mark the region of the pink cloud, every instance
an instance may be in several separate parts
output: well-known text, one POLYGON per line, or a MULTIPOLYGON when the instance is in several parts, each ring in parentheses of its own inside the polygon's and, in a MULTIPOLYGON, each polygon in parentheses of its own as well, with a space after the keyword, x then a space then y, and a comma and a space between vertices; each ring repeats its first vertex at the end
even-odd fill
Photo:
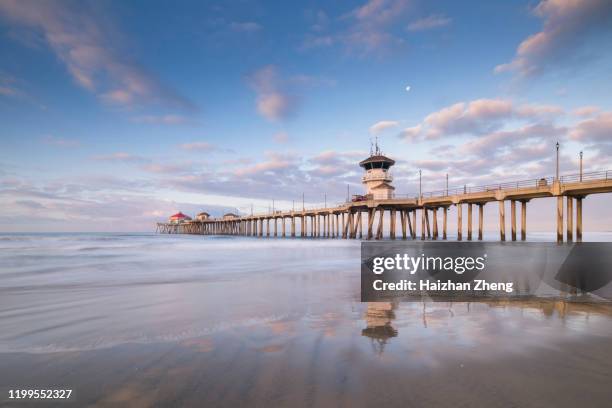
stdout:
POLYGON ((574 140, 590 142, 601 142, 612 143, 612 112, 603 112, 593 118, 579 122, 569 133, 569 137, 574 140))
POLYGON ((516 106, 512 101, 501 99, 480 99, 468 102, 460 102, 443 108, 426 116, 421 123, 405 129, 400 133, 400 137, 406 140, 414 140, 419 138, 434 139, 465 134, 475 135, 487 133, 498 129, 510 120, 547 120, 563 113, 562 108, 552 105, 543 105, 525 104, 516 106))
POLYGON ((137 104, 160 103, 180 108, 193 109, 192 103, 164 85, 151 74, 134 62, 128 55, 117 48, 120 41, 117 27, 101 23, 108 20, 100 18, 86 7, 75 8, 65 2, 50 0, 39 2, 13 0, 0 1, 0 14, 17 25, 33 29, 41 33, 44 40, 65 66, 77 84, 89 91, 94 93, 106 102, 123 106, 137 104))
POLYGON ((612 3, 608 0, 543 0, 532 10, 534 15, 543 19, 543 26, 542 30, 530 36, 521 42, 512 61, 495 67, 495 72, 515 72, 522 76, 529 76, 541 73, 545 67, 555 62, 561 63, 573 57, 583 44, 586 38, 601 29, 610 30, 610 19, 612 15, 612 3))
POLYGON ((412 22, 407 26, 407 31, 423 31, 442 27, 446 26, 450 24, 452 20, 444 15, 431 15, 424 18, 419 19, 412 22))
POLYGON ((207 142, 193 142, 189 143, 185 143, 178 146, 183 150, 194 151, 210 151, 215 149, 215 146, 207 142))
POLYGON ((389 129, 396 128, 399 124, 400 123, 396 121, 384 120, 376 123, 369 128, 370 133, 373 134, 378 134, 384 131, 389 129))

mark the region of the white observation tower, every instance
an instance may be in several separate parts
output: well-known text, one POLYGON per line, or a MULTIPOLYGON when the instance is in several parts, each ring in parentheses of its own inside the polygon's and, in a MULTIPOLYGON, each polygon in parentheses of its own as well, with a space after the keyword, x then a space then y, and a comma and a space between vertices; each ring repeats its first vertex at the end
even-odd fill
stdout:
POLYGON ((374 148, 371 149, 369 157, 358 164, 365 169, 366 173, 362 178, 362 182, 366 188, 366 194, 369 199, 388 199, 393 198, 393 193, 395 189, 391 184, 393 179, 389 171, 390 167, 394 165, 395 161, 383 155, 379 148, 377 139, 374 148))

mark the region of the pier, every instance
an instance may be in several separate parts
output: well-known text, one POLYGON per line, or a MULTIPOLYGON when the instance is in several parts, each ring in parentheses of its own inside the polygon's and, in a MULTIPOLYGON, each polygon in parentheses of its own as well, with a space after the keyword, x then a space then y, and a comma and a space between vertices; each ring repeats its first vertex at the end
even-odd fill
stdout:
POLYGON ((559 143, 556 144, 556 176, 479 186, 468 186, 416 194, 396 195, 390 168, 395 164, 394 160, 382 154, 377 142, 371 146, 370 156, 358 164, 366 171, 361 180, 367 193, 334 207, 315 208, 286 211, 272 211, 267 213, 242 216, 230 213, 219 219, 211 219, 208 213, 201 213, 193 220, 181 213, 173 215, 170 223, 157 223, 157 232, 173 234, 234 235, 261 237, 305 237, 379 240, 384 238, 397 239, 446 240, 449 236, 448 208, 455 206, 457 211, 456 240, 463 241, 463 210, 467 206, 467 234, 465 238, 469 241, 483 239, 483 223, 485 206, 497 202, 499 217, 499 241, 506 241, 506 201, 510 202, 510 241, 517 241, 517 206, 520 206, 520 240, 525 242, 527 235, 527 204, 533 199, 552 198, 557 200, 556 210, 557 242, 582 242, 582 202, 590 194, 612 193, 612 170, 582 173, 582 152, 579 173, 559 176, 559 143), (478 210, 477 237, 473 234, 474 214, 475 206, 478 210))
POLYGON ((612 170, 535 179, 473 187, 465 187, 424 193, 419 196, 401 196, 393 194, 383 198, 365 195, 363 200, 348 202, 332 207, 273 212, 216 219, 192 220, 179 223, 157 223, 157 232, 173 234, 232 235, 263 237, 304 237, 358 239, 445 239, 449 237, 449 221, 447 215, 449 207, 457 206, 456 240, 483 240, 483 216, 485 207, 495 206, 499 214, 499 240, 526 240, 527 234, 526 214, 530 200, 548 198, 556 199, 556 233, 558 242, 582 242, 582 202, 589 194, 612 193, 612 170), (510 201, 511 230, 508 237, 506 233, 506 201, 510 201), (463 219, 465 206, 467 214, 467 235, 463 235, 463 219), (520 224, 517 215, 517 207, 520 207, 520 224), (476 209, 478 221, 474 222, 476 209), (477 229, 474 235, 474 223, 477 229))

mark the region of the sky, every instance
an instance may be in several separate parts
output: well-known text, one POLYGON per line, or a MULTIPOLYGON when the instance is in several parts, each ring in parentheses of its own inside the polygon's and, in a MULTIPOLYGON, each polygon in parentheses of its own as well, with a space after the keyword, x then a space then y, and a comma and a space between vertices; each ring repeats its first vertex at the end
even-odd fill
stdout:
MULTIPOLYGON (((152 231, 156 222, 179 210, 192 215, 203 210, 217 216, 227 211, 246 213, 301 207, 302 195, 307 206, 340 203, 350 194, 362 193, 360 161, 368 156, 372 140, 377 139, 384 153, 398 162, 392 169, 397 194, 418 194, 418 172, 422 170, 423 191, 442 190, 448 173, 450 187, 541 178, 555 174, 555 142, 560 142, 561 174, 578 174, 580 150, 584 153, 584 172, 612 170, 612 2, 603 0, 485 1, 434 1, 400 0, 277 2, 253 1, 66 1, 0 0, 0 232, 65 231, 152 231)), ((589 196, 584 203, 585 230, 612 231, 612 195, 589 196)), ((536 230, 554 231, 554 199, 531 202, 528 221, 536 230)), ((487 208, 486 228, 495 229, 494 211, 487 208)))

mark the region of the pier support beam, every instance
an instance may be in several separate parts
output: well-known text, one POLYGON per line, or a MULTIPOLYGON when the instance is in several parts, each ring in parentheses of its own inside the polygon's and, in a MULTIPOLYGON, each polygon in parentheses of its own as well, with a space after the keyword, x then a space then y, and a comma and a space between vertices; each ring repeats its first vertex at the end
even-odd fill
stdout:
POLYGON ((345 230, 344 237, 348 239, 352 238, 353 218, 353 214, 349 211, 347 214, 345 226, 345 230))
POLYGON ((443 235, 442 239, 445 240, 447 240, 447 219, 448 207, 443 207, 443 235))
POLYGON ((433 231, 433 239, 436 240, 437 240, 438 236, 438 231, 437 212, 437 207, 435 207, 432 209, 432 213, 433 231))
POLYGON ((578 242, 582 242, 582 203, 583 197, 576 197, 576 241, 578 242))
POLYGON ((472 207, 473 207, 472 203, 468 203, 468 238, 467 236, 468 241, 471 241, 472 239, 472 207))
POLYGON ((457 206, 457 240, 460 241, 462 240, 462 203, 458 203, 457 206))
POLYGON ((521 200, 521 241, 525 241, 526 239, 526 219, 527 205, 527 201, 523 200, 522 202, 521 200))
POLYGON ((516 202, 515 200, 511 200, 511 239, 512 241, 516 241, 516 202))
POLYGON ((562 244, 563 240, 563 197, 558 195, 557 200, 557 242, 562 244))
POLYGON ((400 210, 400 217, 402 232, 402 239, 406 239, 407 238, 406 227, 406 215, 407 211, 405 210, 400 210))
POLYGON ((479 209, 479 213, 478 230, 478 240, 483 240, 483 210, 484 204, 480 203, 478 205, 479 209))
POLYGON ((390 211, 390 239, 394 240, 396 237, 396 210, 397 209, 393 208, 390 211))
POLYGON ((416 239, 416 230, 417 226, 416 217, 417 217, 416 213, 416 209, 413 209, 412 212, 412 218, 413 222, 412 222, 410 230, 411 230, 411 235, 412 239, 416 239))
POLYGON ((410 211, 411 210, 407 210, 405 216, 406 214, 406 222, 408 226, 408 234, 409 232, 411 238, 414 239, 416 237, 413 224, 411 220, 412 215, 411 215, 414 210, 410 211))
POLYGON ((567 238, 567 242, 572 242, 573 240, 573 197, 567 196, 567 219, 566 224, 567 238))
POLYGON ((375 209, 368 209, 368 224, 366 240, 367 239, 369 240, 373 238, 373 224, 375 216, 375 209))
POLYGON ((291 237, 295 237, 296 232, 295 229, 295 216, 292 215, 291 218, 291 237))
POLYGON ((425 225, 426 221, 425 222, 426 214, 426 210, 424 206, 421 210, 421 240, 425 240, 426 236, 426 229, 425 225))
POLYGON ((501 241, 505 241, 505 204, 504 200, 500 200, 499 203, 499 217, 500 235, 500 239, 501 241))
POLYGON ((379 210, 379 221, 377 229, 376 239, 378 240, 383 238, 383 234, 384 216, 384 208, 381 207, 379 210))

